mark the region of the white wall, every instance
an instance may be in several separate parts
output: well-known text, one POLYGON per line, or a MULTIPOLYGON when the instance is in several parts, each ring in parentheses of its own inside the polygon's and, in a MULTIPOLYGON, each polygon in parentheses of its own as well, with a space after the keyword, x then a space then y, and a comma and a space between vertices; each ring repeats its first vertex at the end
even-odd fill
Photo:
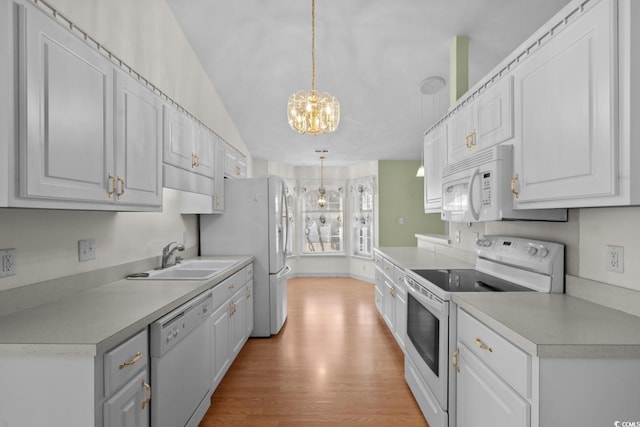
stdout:
POLYGON ((569 209, 569 222, 563 223, 516 221, 494 222, 483 224, 473 224, 470 228, 466 224, 452 223, 450 234, 453 247, 473 253, 474 233, 485 234, 500 234, 535 238, 542 240, 557 241, 566 245, 565 268, 567 274, 640 292, 640 222, 640 207, 617 207, 615 208, 569 209), (615 273, 607 271, 606 245, 624 246, 624 273, 615 273), (460 231, 461 241, 457 244, 455 240, 456 231, 460 231))
MULTIPOLYGON (((126 213, 9 209, 0 209, 0 249, 16 248, 17 276, 0 279, 0 290, 15 288, 37 282, 149 258, 160 255, 162 246, 172 241, 181 241, 186 235, 186 245, 191 248, 198 247, 197 215, 179 215, 177 193, 165 189, 163 213, 126 213), (97 238, 97 260, 78 263, 77 240, 97 238)), ((176 21, 164 0, 47 0, 51 5, 184 107, 241 151, 247 153, 244 143, 176 21)))

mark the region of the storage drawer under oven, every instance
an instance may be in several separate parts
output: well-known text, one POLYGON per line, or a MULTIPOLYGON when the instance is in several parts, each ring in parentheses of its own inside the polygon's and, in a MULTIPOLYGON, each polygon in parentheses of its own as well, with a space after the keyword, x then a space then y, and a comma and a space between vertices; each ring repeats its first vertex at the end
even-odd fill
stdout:
POLYGON ((530 355, 461 309, 458 309, 458 342, 462 343, 517 391, 522 395, 528 397, 530 396, 530 379, 531 359, 530 355))

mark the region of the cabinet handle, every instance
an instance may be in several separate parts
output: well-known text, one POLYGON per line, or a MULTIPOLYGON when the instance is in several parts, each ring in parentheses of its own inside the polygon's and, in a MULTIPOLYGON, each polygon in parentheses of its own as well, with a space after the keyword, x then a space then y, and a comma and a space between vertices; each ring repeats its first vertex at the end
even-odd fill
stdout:
POLYGON ((196 168, 200 166, 200 161, 199 157, 196 153, 192 153, 192 168, 196 168))
POLYGON ((519 179, 519 175, 517 174, 515 174, 511 181, 511 190, 517 200, 519 197, 519 192, 517 189, 517 184, 519 179))
POLYGON ((395 287, 391 287, 393 288, 390 288, 390 292, 391 296, 395 298, 395 287))
POLYGON ((119 176, 117 176, 117 182, 120 183, 120 190, 117 194, 117 198, 119 201, 121 197, 125 192, 125 183, 124 179, 119 176))
POLYGON ((221 201, 220 197, 217 194, 215 199, 216 201, 216 207, 218 207, 220 205, 221 201))
POLYGON ((493 348, 485 344, 477 337, 476 337, 474 341, 475 344, 481 349, 486 350, 490 352, 493 352, 493 348))
POLYGON ((232 284, 228 286, 229 291, 230 290, 235 288, 235 284, 232 284))
POLYGON ((248 299, 250 298, 252 294, 250 289, 247 289, 247 299, 248 299))
POLYGON ((112 196, 116 191, 117 184, 116 182, 116 178, 110 173, 108 173, 108 179, 111 183, 111 189, 107 191, 108 197, 108 198, 112 198, 112 196))
POLYGON ((232 301, 231 300, 230 305, 231 308, 229 317, 232 317, 236 312, 236 306, 234 302, 232 301))
POLYGON ((119 365, 119 369, 123 369, 124 368, 127 366, 129 366, 133 365, 137 362, 142 358, 142 354, 141 352, 137 352, 134 357, 130 360, 122 363, 122 364, 119 365))
POLYGON ((238 166, 236 166, 236 175, 239 176, 241 175, 241 168, 238 166))
POLYGON ((252 277, 253 275, 253 270, 249 270, 247 273, 249 277, 252 277))
POLYGON ((144 410, 147 404, 150 402, 151 398, 151 387, 143 378, 142 383, 142 385, 145 390, 145 398, 141 404, 141 409, 144 410))
POLYGON ((467 148, 470 149, 474 148, 476 145, 475 139, 476 131, 474 130, 467 134, 465 138, 465 143, 467 148))
POLYGON ((458 355, 460 351, 459 348, 456 348, 456 349, 452 355, 452 366, 455 368, 456 372, 460 372, 460 369, 458 363, 458 355))

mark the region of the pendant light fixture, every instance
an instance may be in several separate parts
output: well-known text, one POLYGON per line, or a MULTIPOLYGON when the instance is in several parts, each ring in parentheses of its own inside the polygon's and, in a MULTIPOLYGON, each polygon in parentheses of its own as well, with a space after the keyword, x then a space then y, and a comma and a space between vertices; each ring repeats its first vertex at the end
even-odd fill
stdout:
POLYGON ((312 69, 311 92, 306 92, 301 90, 291 95, 288 101, 287 113, 290 126, 301 134, 310 133, 310 134, 329 133, 334 132, 339 123, 340 115, 339 103, 335 97, 326 92, 320 94, 315 88, 315 0, 312 0, 312 47, 311 51, 312 61, 312 69))
POLYGON ((317 202, 319 207, 322 208, 326 205, 326 190, 324 186, 323 179, 323 162, 325 158, 326 157, 322 156, 320 158, 321 163, 320 170, 320 176, 321 174, 320 182, 321 180, 320 186, 318 189, 319 196, 317 202))

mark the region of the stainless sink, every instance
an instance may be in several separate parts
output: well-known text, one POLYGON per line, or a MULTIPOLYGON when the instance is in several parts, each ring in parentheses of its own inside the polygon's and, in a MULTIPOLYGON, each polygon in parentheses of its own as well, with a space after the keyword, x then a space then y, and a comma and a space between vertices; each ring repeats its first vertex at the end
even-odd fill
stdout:
POLYGON ((221 269, 201 269, 179 268, 172 268, 170 269, 149 271, 149 277, 146 279, 153 280, 205 280, 215 275, 221 269))
POLYGON ((168 268, 156 270, 151 270, 141 274, 134 274, 127 277, 128 279, 143 280, 205 280, 211 278, 220 271, 225 269, 236 263, 238 260, 217 260, 196 259, 192 260, 186 260, 174 266, 168 268))
POLYGON ((223 269, 235 264, 238 260, 214 260, 198 259, 196 260, 186 260, 177 266, 177 268, 200 269, 223 269))

